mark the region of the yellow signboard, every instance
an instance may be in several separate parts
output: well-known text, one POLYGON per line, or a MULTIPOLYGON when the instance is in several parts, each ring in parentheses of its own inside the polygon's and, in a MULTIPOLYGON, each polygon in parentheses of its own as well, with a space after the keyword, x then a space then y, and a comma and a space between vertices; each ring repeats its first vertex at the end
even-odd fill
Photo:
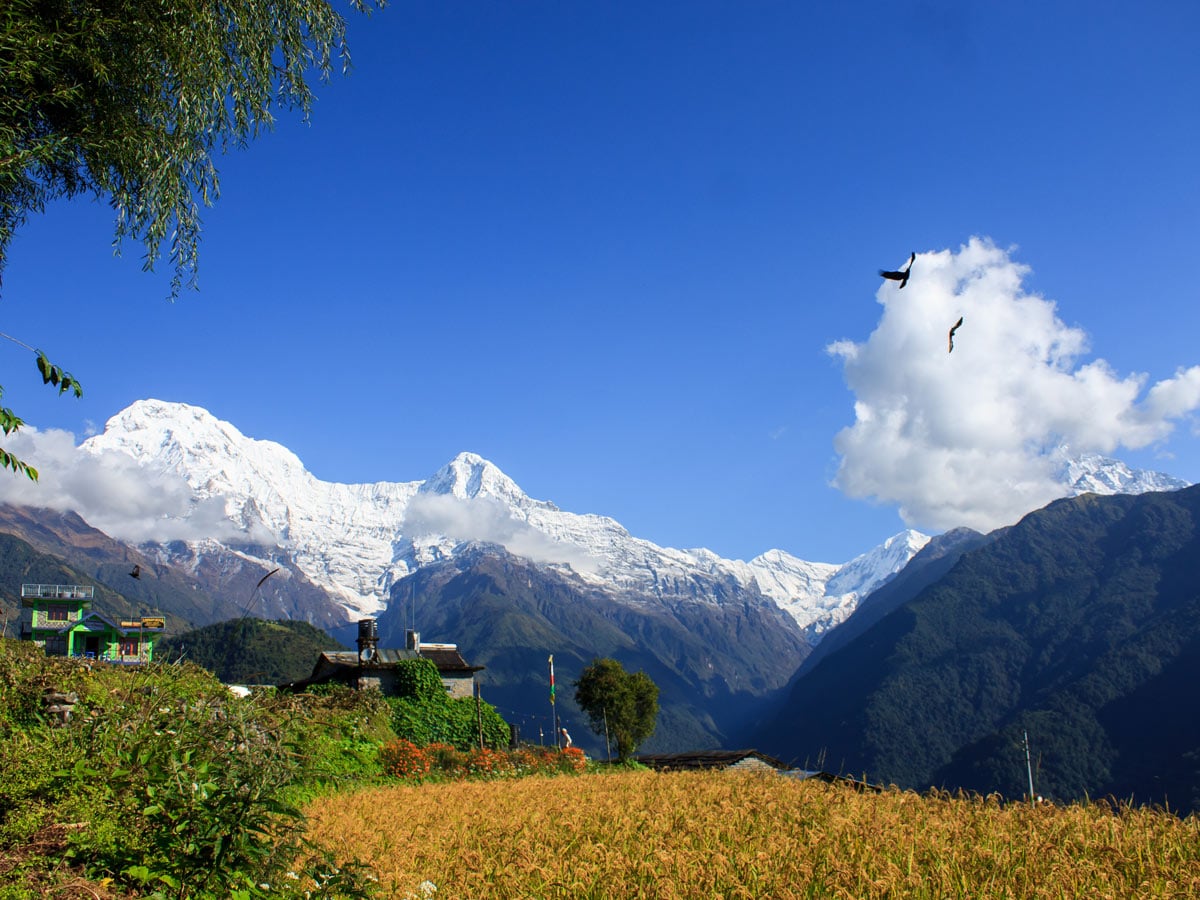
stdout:
POLYGON ((143 617, 141 620, 141 626, 144 628, 165 628, 165 617, 143 617))

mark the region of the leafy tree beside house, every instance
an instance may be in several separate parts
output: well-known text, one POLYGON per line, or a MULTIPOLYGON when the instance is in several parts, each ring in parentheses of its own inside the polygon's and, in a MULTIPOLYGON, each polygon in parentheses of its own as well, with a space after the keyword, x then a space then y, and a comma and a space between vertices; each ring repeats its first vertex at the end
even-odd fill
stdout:
POLYGON ((625 761, 632 757, 640 745, 654 733, 658 712, 658 686, 642 671, 630 673, 614 658, 595 659, 585 668, 575 683, 577 704, 588 716, 593 732, 602 735, 606 733, 615 741, 619 760, 625 761))

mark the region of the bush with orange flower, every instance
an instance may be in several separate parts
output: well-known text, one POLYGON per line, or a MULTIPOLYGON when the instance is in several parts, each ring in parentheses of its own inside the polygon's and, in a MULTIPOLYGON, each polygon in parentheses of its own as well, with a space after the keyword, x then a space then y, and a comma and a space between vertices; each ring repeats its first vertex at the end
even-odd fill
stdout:
POLYGON ((394 777, 409 779, 419 779, 428 775, 432 767, 432 761, 429 753, 412 742, 401 738, 384 745, 380 750, 379 757, 384 773, 394 777))

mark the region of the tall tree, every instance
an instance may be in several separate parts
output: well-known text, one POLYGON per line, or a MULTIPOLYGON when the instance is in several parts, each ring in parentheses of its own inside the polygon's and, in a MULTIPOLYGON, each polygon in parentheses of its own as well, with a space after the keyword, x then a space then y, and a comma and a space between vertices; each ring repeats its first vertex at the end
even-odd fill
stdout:
MULTIPOLYGON (((344 19, 324 0, 8 0, 0 20, 0 266, 16 227, 50 200, 87 194, 109 198, 116 214, 116 242, 129 235, 144 241, 146 268, 152 267, 168 234, 176 294, 185 278, 194 285, 200 230, 199 205, 210 205, 220 192, 214 154, 245 145, 273 122, 274 109, 298 109, 307 116, 313 99, 309 78, 328 79, 336 60, 349 67, 344 19)), ((358 11, 369 12, 371 0, 348 0, 358 11)))
MULTIPOLYGON (((214 155, 243 145, 273 123, 274 109, 298 109, 307 117, 313 98, 309 78, 329 79, 335 61, 349 67, 344 19, 324 0, 6 0, 0 18, 0 277, 15 230, 49 201, 86 195, 109 199, 115 213, 115 247, 127 236, 141 240, 145 248, 144 267, 151 270, 168 235, 173 273, 170 296, 176 297, 185 282, 194 288, 200 236, 200 205, 212 205, 220 190, 214 155)), ((0 425, 7 434, 23 423, 14 413, 0 409, 0 425)), ((5 452, 0 464, 36 478, 36 472, 5 452)), ((384 5, 386 0, 348 0, 361 13, 384 5)), ((42 377, 61 388, 63 371, 47 364, 42 377)), ((79 387, 71 378, 66 389, 79 387)))
POLYGON ((615 659, 594 659, 575 682, 577 704, 587 714, 593 731, 598 734, 608 733, 616 743, 618 756, 621 761, 629 759, 643 742, 653 734, 658 714, 658 686, 642 671, 630 673, 615 659))

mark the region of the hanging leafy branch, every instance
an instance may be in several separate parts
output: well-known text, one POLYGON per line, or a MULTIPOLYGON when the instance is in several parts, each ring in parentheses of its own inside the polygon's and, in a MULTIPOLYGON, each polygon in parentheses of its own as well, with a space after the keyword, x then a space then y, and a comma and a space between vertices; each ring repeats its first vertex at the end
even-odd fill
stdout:
POLYGON ((70 390, 78 398, 82 397, 82 388, 77 380, 58 366, 51 364, 43 352, 39 350, 36 351, 38 368, 43 378, 43 383, 52 385, 58 388, 60 396, 70 390))
MULTIPOLYGON (((82 386, 75 377, 58 366, 51 363, 44 353, 6 334, 0 333, 0 337, 5 338, 35 353, 37 368, 43 379, 43 383, 57 387, 60 396, 70 391, 79 399, 83 395, 82 386)), ((37 469, 31 466, 3 448, 0 448, 0 469, 8 468, 17 474, 24 474, 31 480, 37 482, 39 475, 37 469)), ((26 423, 9 408, 0 407, 0 429, 6 435, 12 435, 26 423)), ((4 392, 0 386, 0 397, 4 392)))
MULTIPOLYGON (((0 274, 13 233, 31 213, 40 212, 51 200, 89 195, 109 201, 116 214, 114 247, 127 236, 142 240, 145 248, 144 268, 151 270, 166 240, 173 269, 171 296, 176 297, 184 283, 194 288, 201 227, 199 208, 211 205, 220 192, 214 156, 244 145, 274 123, 274 109, 297 109, 307 117, 314 98, 310 79, 328 80, 337 61, 344 72, 351 64, 345 40, 346 21, 326 0, 5 0, 0 18, 0 274)), ((385 0, 349 0, 351 8, 368 13, 385 0)))
MULTIPOLYGON (((37 470, 0 447, 0 468, 9 468, 18 474, 24 474, 33 481, 37 481, 38 477, 37 470)), ((0 427, 6 436, 13 433, 25 423, 9 409, 5 407, 0 407, 0 427)))

